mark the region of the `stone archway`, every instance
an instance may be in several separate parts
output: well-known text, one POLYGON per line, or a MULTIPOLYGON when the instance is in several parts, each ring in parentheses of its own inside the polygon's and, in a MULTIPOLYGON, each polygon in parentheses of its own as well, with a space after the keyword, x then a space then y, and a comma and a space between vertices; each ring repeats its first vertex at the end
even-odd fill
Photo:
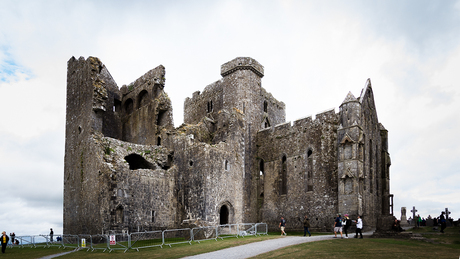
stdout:
POLYGON ((219 223, 220 225, 224 225, 229 223, 229 211, 227 206, 225 205, 223 205, 220 209, 220 218, 219 216, 220 220, 219 223))
POLYGON ((230 224, 234 223, 234 211, 233 207, 230 202, 226 201, 222 203, 221 203, 218 208, 218 220, 217 220, 220 225, 230 224))

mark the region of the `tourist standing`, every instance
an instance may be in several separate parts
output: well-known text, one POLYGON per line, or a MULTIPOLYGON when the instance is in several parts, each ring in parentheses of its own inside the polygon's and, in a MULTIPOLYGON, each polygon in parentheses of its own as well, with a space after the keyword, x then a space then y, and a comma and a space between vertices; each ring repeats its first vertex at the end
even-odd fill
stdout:
POLYGON ((285 232, 286 221, 282 216, 279 224, 279 226, 281 230, 281 236, 284 235, 286 236, 287 234, 285 232))
POLYGON ((2 253, 5 253, 6 248, 9 241, 9 237, 7 236, 5 231, 2 232, 1 241, 2 249, 2 253))
POLYGON ((355 234, 354 238, 358 238, 358 232, 360 235, 361 240, 363 237, 362 233, 363 223, 361 217, 358 215, 356 223, 356 236, 355 234))
POLYGON ((50 235, 49 233, 50 237, 50 242, 53 242, 53 237, 54 233, 52 228, 50 228, 50 235))
POLYGON ((12 244, 14 244, 15 238, 15 233, 13 232, 14 233, 10 233, 11 241, 12 244))
POLYGON ((303 223, 304 227, 304 236, 306 236, 307 231, 309 235, 310 238, 311 234, 309 230, 310 224, 308 217, 307 216, 307 215, 305 215, 303 223))
POLYGON ((444 233, 444 229, 446 228, 446 219, 444 215, 446 213, 443 211, 440 216, 439 219, 440 217, 441 231, 439 232, 444 233))
POLYGON ((335 238, 337 238, 337 232, 340 232, 341 238, 343 238, 342 229, 342 221, 341 214, 338 214, 336 220, 335 218, 334 226, 334 230, 335 238))

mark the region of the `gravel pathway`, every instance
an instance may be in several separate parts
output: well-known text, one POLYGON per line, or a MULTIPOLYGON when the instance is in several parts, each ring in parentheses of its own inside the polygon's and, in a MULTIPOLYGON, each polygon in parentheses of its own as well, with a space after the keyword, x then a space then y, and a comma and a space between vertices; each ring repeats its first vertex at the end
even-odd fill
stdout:
MULTIPOLYGON (((289 246, 309 242, 325 240, 334 238, 334 235, 325 235, 308 237, 298 236, 288 236, 276 239, 267 240, 224 249, 212 252, 197 255, 193 256, 183 257, 186 259, 196 259, 219 258, 230 258, 234 259, 254 257, 260 254, 268 252, 289 246)), ((373 231, 363 233, 364 236, 372 235, 373 231)), ((353 239, 354 232, 348 236, 353 239)))

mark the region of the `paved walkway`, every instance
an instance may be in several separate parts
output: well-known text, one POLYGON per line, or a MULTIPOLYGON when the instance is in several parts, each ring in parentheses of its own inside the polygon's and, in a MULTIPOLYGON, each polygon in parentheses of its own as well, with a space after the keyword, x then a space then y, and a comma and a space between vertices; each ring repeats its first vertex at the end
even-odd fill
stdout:
POLYGON ((70 251, 57 254, 55 254, 39 258, 40 259, 50 259, 58 257, 64 255, 77 251, 79 250, 75 249, 71 251, 70 251))
MULTIPOLYGON (((236 259, 253 257, 258 255, 264 253, 272 251, 289 246, 295 245, 308 242, 318 241, 332 239, 334 238, 334 235, 324 235, 308 237, 298 236, 287 236, 276 239, 272 239, 238 246, 224 249, 212 252, 201 254, 193 256, 183 257, 186 259, 196 259, 219 258, 223 258, 236 259)), ((40 258, 41 259, 50 259, 54 258, 77 251, 76 250, 66 252, 47 256, 40 258)), ((373 231, 363 233, 364 236, 369 236, 373 234, 373 231)), ((349 237, 353 239, 354 233, 350 233, 349 237)), ((339 234, 337 238, 340 238, 339 234)))
MULTIPOLYGON (((334 235, 325 235, 308 237, 298 236, 287 236, 276 239, 272 239, 243 245, 224 249, 212 252, 197 255, 193 256, 183 257, 186 259, 196 259, 219 258, 227 258, 236 259, 253 257, 258 255, 264 253, 279 249, 285 247, 299 244, 309 242, 332 239, 334 238, 334 235)), ((363 233, 364 236, 368 236, 372 235, 373 231, 363 233)), ((353 239, 354 233, 350 233, 349 237, 353 239)), ((337 236, 340 238, 340 235, 337 236)))

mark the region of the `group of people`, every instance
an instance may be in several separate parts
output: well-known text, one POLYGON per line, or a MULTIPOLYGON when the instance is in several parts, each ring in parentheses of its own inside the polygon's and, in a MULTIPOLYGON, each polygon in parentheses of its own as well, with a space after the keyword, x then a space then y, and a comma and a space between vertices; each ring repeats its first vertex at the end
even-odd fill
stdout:
MULTIPOLYGON (((444 211, 442 211, 440 216, 432 218, 431 215, 427 215, 429 216, 425 219, 425 218, 418 215, 415 218, 417 226, 418 227, 422 226, 426 226, 426 221, 432 219, 433 221, 433 226, 437 226, 440 225, 441 227, 441 233, 444 233, 444 229, 446 228, 447 224, 447 219, 444 211)), ((408 219, 408 223, 411 225, 412 218, 411 217, 408 219)))
MULTIPOLYGON (((0 241, 2 248, 2 253, 5 253, 6 249, 7 246, 11 239, 11 244, 14 245, 19 245, 19 241, 20 240, 16 239, 16 236, 14 232, 10 233, 9 238, 7 234, 6 236, 6 231, 3 231, 1 237, 0 236, 0 241)), ((52 227, 50 230, 50 241, 53 242, 53 235, 54 233, 52 227)))
POLYGON ((10 237, 9 238, 7 234, 6 236, 6 231, 3 231, 2 234, 0 242, 1 242, 2 248, 2 253, 5 253, 8 242, 12 241, 11 242, 11 244, 15 245, 19 245, 19 240, 14 237, 16 237, 14 232, 10 233, 10 237))
POLYGON ((343 238, 343 231, 345 234, 345 238, 348 238, 348 229, 351 227, 352 223, 356 223, 356 232, 354 238, 359 238, 357 237, 363 238, 362 232, 363 224, 361 217, 361 216, 358 215, 356 220, 352 220, 350 219, 348 214, 345 214, 343 218, 342 218, 341 214, 338 214, 335 220, 334 225, 334 234, 335 234, 334 238, 337 238, 337 233, 340 233, 342 239, 343 238))
MULTIPOLYGON (((356 234, 353 238, 359 238, 357 237, 363 238, 362 232, 363 224, 362 220, 360 216, 357 217, 357 220, 353 220, 349 219, 348 214, 345 214, 343 219, 340 214, 338 214, 336 220, 335 218, 334 226, 334 230, 335 238, 337 238, 337 232, 339 232, 341 236, 341 238, 343 238, 343 234, 342 233, 344 232, 346 237, 344 238, 348 238, 348 230, 350 226, 354 223, 356 224, 356 234)), ((306 214, 303 221, 304 231, 304 235, 305 237, 308 232, 310 238, 311 234, 309 230, 310 226, 310 222, 308 217, 306 214)), ((287 235, 285 231, 286 224, 286 220, 282 216, 279 225, 279 227, 281 231, 281 236, 286 236, 287 235)))

